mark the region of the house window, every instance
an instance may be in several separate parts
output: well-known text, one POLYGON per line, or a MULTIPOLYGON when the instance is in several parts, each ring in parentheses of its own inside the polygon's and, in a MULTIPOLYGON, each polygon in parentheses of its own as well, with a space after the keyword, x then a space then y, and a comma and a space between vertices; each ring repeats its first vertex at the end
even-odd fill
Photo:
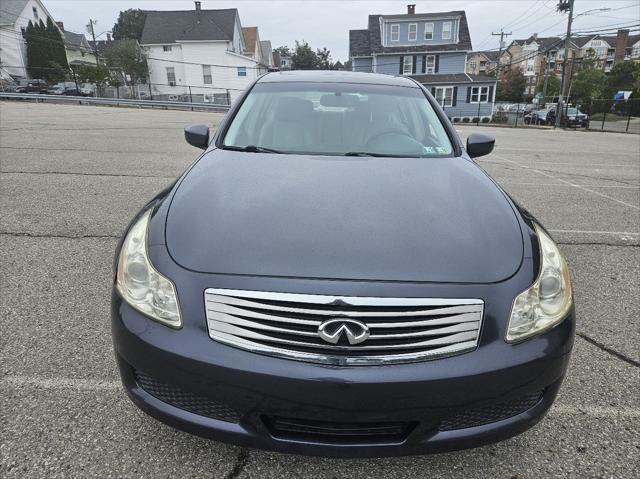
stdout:
POLYGON ((470 101, 472 103, 485 103, 489 101, 489 86, 483 86, 481 87, 472 87, 470 101))
POLYGON ((204 84, 212 84, 211 66, 207 65, 202 65, 203 71, 203 80, 204 84))
POLYGON ((435 57, 434 55, 430 55, 426 57, 425 73, 427 74, 431 74, 435 73, 435 57))
POLYGON ((391 41, 399 41, 400 39, 400 25, 398 24, 394 24, 392 25, 391 26, 391 41))
POLYGON ((166 52, 171 52, 172 50, 172 46, 170 45, 163 45, 163 51, 166 52))
POLYGON ((165 67, 166 69, 167 81, 170 86, 175 86, 176 84, 175 68, 173 67, 165 67))
POLYGON ((473 73, 477 72, 476 71, 477 63, 475 62, 471 62, 469 63, 470 71, 473 73))
POLYGON ((433 23, 427 23, 425 24, 425 28, 424 39, 427 40, 431 40, 433 39, 434 25, 433 23))
POLYGON ((21 27, 21 34, 23 38, 26 38, 26 31, 25 27, 21 27))
POLYGON ((38 12, 36 7, 34 5, 32 8, 33 15, 35 20, 38 20, 39 18, 38 12))
POLYGON ((437 102, 443 107, 453 106, 453 93, 454 87, 450 86, 445 87, 436 87, 435 92, 435 97, 437 102))
POLYGON ((240 77, 246 77, 247 75, 246 67, 237 67, 237 76, 240 77))
POLYGON ((452 22, 444 22, 442 25, 442 39, 445 40, 451 39, 452 29, 452 22))
POLYGON ((409 55, 403 58, 403 66, 402 70, 404 76, 405 75, 413 73, 413 57, 409 55))
POLYGON ((408 27, 408 40, 411 41, 416 41, 417 39, 417 24, 409 24, 408 27))

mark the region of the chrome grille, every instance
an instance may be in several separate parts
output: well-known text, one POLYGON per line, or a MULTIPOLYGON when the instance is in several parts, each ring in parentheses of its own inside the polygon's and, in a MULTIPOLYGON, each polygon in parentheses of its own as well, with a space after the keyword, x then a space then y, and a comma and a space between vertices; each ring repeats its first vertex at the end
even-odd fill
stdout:
POLYGON ((267 355, 303 361, 339 365, 367 365, 415 362, 455 355, 470 351, 477 347, 483 314, 483 301, 478 299, 400 298, 311 295, 220 289, 205 289, 205 303, 209 334, 212 339, 239 348, 267 355), (350 344, 346 335, 340 334, 338 343, 332 344, 321 338, 317 331, 322 323, 342 318, 346 324, 359 323, 367 328, 368 338, 359 344, 350 344))

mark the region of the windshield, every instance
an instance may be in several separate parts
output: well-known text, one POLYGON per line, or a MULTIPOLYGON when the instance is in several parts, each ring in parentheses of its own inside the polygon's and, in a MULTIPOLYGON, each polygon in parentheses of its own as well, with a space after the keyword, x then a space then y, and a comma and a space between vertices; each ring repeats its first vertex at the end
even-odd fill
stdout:
POLYGON ((567 110, 567 114, 570 115, 576 115, 578 112, 577 108, 568 108, 567 110))
POLYGON ((384 156, 447 156, 452 154, 453 147, 442 124, 421 89, 395 86, 339 83, 258 83, 247 96, 228 129, 222 147, 241 148, 263 148, 285 153, 322 154, 344 155, 349 154, 368 154, 384 156))

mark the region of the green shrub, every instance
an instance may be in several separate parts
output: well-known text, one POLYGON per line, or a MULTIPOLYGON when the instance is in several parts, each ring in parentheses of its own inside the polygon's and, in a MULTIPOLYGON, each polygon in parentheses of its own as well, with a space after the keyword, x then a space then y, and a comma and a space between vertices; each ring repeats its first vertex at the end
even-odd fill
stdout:
POLYGON ((475 123, 479 122, 479 117, 473 117, 472 122, 475 123))
POLYGON ((464 123, 468 123, 469 121, 469 117, 463 117, 462 120, 464 123))
POLYGON ((481 121, 483 122, 481 123, 489 123, 490 119, 491 118, 485 117, 483 117, 481 121))

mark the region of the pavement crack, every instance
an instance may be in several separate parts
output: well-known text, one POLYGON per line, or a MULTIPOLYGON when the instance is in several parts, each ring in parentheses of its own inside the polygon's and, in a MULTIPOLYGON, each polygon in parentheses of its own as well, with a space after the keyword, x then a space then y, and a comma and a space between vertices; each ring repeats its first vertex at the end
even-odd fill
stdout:
POLYGON ((241 447, 238 455, 231 470, 225 477, 225 479, 234 479, 238 478, 243 471, 248 461, 249 457, 249 451, 246 447, 241 447))
POLYGON ((640 368, 640 362, 621 353, 609 347, 590 337, 584 333, 580 332, 576 332, 576 335, 591 344, 603 351, 635 367, 640 368))
POLYGON ((0 231, 0 235, 5 236, 20 237, 43 238, 54 238, 73 239, 102 238, 113 238, 118 239, 122 236, 118 235, 107 235, 109 234, 102 235, 96 234, 76 235, 54 234, 42 234, 38 233, 18 232, 0 231))
POLYGON ((95 173, 73 172, 51 171, 10 171, 2 170, 0 174, 21 174, 44 175, 64 175, 87 176, 121 177, 149 178, 175 179, 175 176, 142 175, 138 174, 127 174, 105 173, 95 173))

